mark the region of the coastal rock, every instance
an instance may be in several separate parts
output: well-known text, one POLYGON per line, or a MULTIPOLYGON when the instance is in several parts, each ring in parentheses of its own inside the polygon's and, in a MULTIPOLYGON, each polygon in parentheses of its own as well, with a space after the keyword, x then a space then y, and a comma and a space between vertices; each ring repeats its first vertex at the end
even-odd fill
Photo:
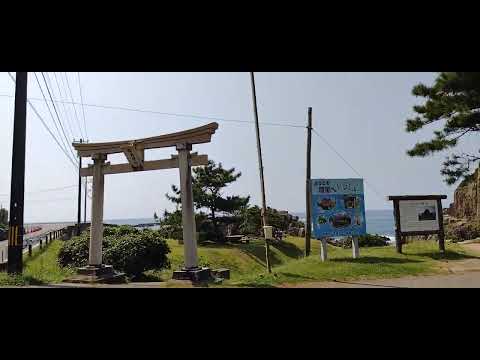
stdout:
POLYGON ((454 201, 450 206, 447 211, 448 214, 456 218, 463 219, 480 219, 480 168, 478 168, 472 175, 467 178, 459 185, 454 194, 454 201))

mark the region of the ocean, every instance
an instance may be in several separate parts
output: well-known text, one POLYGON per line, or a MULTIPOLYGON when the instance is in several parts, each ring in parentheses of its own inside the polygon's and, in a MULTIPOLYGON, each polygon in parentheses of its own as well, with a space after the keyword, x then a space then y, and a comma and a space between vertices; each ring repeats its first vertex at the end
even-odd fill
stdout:
MULTIPOLYGON (((105 225, 106 224, 119 225, 129 225, 134 226, 144 224, 151 224, 156 222, 153 218, 130 218, 128 219, 108 219, 104 220, 105 225)), ((155 230, 159 229, 159 226, 155 226, 151 227, 148 227, 155 230)))
MULTIPOLYGON (((393 210, 366 210, 366 221, 367 233, 372 234, 376 234, 386 236, 393 240, 395 236, 393 210)), ((105 220, 104 222, 108 224, 116 224, 120 225, 124 224, 129 225, 136 225, 141 224, 154 223, 154 218, 132 218, 130 219, 121 219, 105 220)), ((291 214, 299 217, 303 221, 305 221, 305 213, 296 213, 292 212, 291 214)))
MULTIPOLYGON (((395 235, 395 230, 394 223, 393 210, 366 210, 365 217, 366 215, 366 225, 367 233, 372 234, 376 234, 389 237, 393 242, 395 235)), ((291 213, 292 215, 297 216, 303 221, 305 221, 305 213, 299 213, 291 213)))

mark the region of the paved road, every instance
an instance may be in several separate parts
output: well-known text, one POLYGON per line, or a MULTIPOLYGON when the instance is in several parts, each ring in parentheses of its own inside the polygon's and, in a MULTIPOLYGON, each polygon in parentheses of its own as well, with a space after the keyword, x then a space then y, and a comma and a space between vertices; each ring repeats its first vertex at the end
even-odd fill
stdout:
MULTIPOLYGON (((24 247, 28 246, 28 240, 32 241, 32 246, 35 247, 39 245, 40 238, 44 238, 46 234, 51 231, 58 230, 65 227, 69 225, 73 225, 75 223, 47 223, 43 224, 34 224, 42 227, 42 229, 36 232, 24 235, 24 247)), ((3 262, 7 260, 8 248, 8 240, 0 241, 0 262, 3 262)))

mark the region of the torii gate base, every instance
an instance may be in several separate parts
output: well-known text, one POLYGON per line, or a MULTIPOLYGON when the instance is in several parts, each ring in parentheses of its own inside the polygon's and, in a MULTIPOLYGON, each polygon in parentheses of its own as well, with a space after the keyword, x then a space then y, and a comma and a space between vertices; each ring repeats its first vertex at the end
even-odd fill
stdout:
POLYGON ((208 281, 212 279, 211 272, 210 268, 204 268, 190 269, 182 268, 184 269, 178 271, 174 271, 173 276, 172 275, 173 280, 186 280, 194 282, 201 282, 208 281))
POLYGON ((114 270, 112 266, 108 265, 102 265, 100 266, 88 266, 77 269, 77 275, 67 279, 65 282, 72 283, 91 283, 89 284, 104 283, 113 284, 124 283, 126 282, 126 278, 124 273, 120 273, 114 270))

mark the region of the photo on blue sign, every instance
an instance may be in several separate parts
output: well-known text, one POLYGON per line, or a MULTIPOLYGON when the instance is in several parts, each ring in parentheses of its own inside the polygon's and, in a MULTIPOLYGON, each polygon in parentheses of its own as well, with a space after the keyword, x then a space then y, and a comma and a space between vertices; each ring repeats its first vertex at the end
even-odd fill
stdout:
POLYGON ((364 198, 363 179, 313 179, 312 184, 312 224, 314 236, 318 239, 325 237, 358 236, 366 233, 366 228, 364 198))

